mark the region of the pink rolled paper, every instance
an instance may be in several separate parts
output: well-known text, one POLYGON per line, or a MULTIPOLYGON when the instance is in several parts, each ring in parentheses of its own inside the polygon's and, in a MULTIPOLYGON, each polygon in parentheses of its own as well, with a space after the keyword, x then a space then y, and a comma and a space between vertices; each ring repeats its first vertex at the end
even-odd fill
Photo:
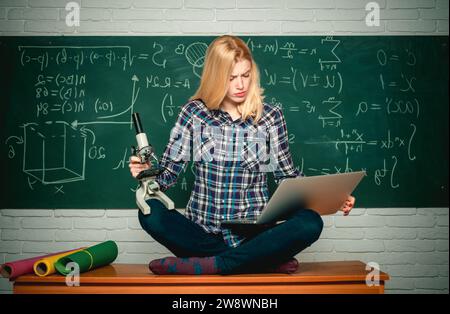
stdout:
POLYGON ((41 256, 15 261, 6 263, 0 266, 0 274, 2 277, 9 278, 11 282, 19 276, 30 273, 34 273, 33 265, 37 261, 43 258, 55 255, 73 251, 72 249, 67 251, 59 252, 41 256))

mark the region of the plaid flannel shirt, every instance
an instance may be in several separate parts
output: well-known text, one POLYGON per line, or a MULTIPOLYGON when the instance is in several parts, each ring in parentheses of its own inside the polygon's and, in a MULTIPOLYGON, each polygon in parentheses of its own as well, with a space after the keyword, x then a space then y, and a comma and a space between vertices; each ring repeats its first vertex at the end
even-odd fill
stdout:
POLYGON ((280 108, 265 103, 262 117, 255 126, 252 117, 244 121, 240 118, 234 121, 227 112, 220 110, 209 110, 201 100, 193 100, 183 106, 170 136, 169 142, 159 164, 166 169, 156 179, 162 191, 166 190, 176 182, 178 176, 191 159, 195 166, 195 180, 193 189, 185 211, 185 216, 202 227, 209 233, 222 233, 225 243, 234 248, 246 239, 219 225, 221 221, 235 219, 257 219, 268 202, 269 196, 267 181, 267 172, 272 170, 277 185, 286 177, 304 176, 294 166, 289 148, 288 137, 285 119, 280 108), (265 163, 255 154, 264 150, 266 154, 265 163), (270 155, 272 162, 267 162, 270 155), (257 133, 257 129, 264 132, 257 133))

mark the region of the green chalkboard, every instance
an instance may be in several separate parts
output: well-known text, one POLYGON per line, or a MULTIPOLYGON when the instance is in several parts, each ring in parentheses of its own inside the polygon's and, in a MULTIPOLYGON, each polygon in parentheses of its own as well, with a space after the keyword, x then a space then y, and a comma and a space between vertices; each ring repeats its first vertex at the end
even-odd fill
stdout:
MULTIPOLYGON (((137 183, 129 174, 127 161, 130 154, 130 146, 136 144, 131 123, 131 112, 140 112, 150 141, 161 156, 180 108, 197 89, 207 46, 214 37, 1 37, 0 42, 0 96, 1 166, 2 181, 0 208, 135 208, 134 193, 137 183)), ((432 207, 448 205, 448 36, 337 36, 333 37, 311 36, 300 37, 263 36, 259 37, 243 37, 250 47, 259 66, 267 103, 281 107, 286 118, 294 162, 307 176, 365 169, 368 175, 354 193, 358 199, 357 207, 432 207)), ((185 207, 194 181, 191 162, 167 194, 174 199, 177 207, 185 207)), ((270 175, 270 190, 275 186, 270 175)))

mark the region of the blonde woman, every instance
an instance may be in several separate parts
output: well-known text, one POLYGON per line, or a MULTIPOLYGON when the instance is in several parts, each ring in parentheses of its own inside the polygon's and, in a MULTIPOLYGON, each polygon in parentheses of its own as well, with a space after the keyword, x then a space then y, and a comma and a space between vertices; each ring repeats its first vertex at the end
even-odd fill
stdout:
MULTIPOLYGON (((149 265, 152 272, 158 274, 230 274, 250 272, 278 272, 291 273, 297 271, 298 263, 294 256, 315 242, 320 236, 323 226, 322 217, 312 210, 299 207, 283 223, 269 226, 247 235, 221 227, 221 221, 239 218, 255 219, 260 215, 268 200, 267 173, 271 169, 278 184, 283 178, 302 176, 294 166, 289 149, 286 124, 281 109, 263 102, 263 91, 260 86, 259 72, 247 45, 239 38, 227 35, 216 38, 208 48, 199 88, 188 103, 182 108, 161 161, 164 171, 156 178, 161 190, 165 191, 176 182, 178 176, 192 157, 195 165, 195 178, 194 187, 184 215, 176 211, 169 211, 159 200, 149 200, 152 211, 150 215, 143 215, 139 210, 139 220, 143 229, 156 240, 169 249, 175 256, 151 261, 149 265), (263 149, 255 151, 250 142, 256 135, 263 149), (258 159, 265 155, 265 164, 258 159)), ((130 169, 133 177, 151 165, 141 165, 136 157, 130 159, 130 169)), ((341 208, 347 215, 353 206, 355 199, 351 196, 341 208)))

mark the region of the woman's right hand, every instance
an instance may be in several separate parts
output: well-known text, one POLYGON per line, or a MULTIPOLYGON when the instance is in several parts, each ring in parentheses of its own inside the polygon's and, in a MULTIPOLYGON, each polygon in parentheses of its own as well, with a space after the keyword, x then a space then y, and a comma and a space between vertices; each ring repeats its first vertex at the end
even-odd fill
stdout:
POLYGON ((140 158, 136 156, 131 156, 130 159, 129 166, 131 174, 134 178, 142 171, 151 168, 151 163, 149 162, 143 164, 140 162, 140 158))

